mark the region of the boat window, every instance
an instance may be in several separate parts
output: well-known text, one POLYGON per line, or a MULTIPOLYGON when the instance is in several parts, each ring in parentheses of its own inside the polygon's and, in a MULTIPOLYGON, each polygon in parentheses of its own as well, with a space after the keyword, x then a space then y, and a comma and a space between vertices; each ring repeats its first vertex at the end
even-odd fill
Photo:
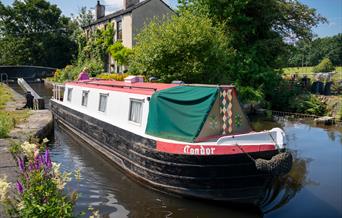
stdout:
POLYGON ((72 92, 73 88, 68 88, 67 99, 67 101, 71 101, 72 96, 72 92))
POLYGON ((88 99, 88 95, 89 91, 83 91, 82 94, 82 104, 81 102, 82 106, 87 106, 88 99))
POLYGON ((130 104, 129 121, 131 121, 140 124, 141 124, 142 118, 142 105, 143 101, 141 100, 136 99, 132 99, 130 100, 130 104))
POLYGON ((107 103, 108 94, 102 94, 101 92, 99 102, 99 108, 98 110, 102 112, 105 112, 106 111, 106 107, 107 103))

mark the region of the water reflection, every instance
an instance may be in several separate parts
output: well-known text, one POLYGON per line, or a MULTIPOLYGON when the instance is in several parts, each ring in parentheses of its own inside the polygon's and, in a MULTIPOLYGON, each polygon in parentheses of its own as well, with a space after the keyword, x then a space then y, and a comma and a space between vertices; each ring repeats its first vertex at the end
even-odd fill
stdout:
POLYGON ((293 165, 291 171, 286 175, 275 179, 262 205, 263 211, 266 214, 279 208, 287 204, 291 199, 295 197, 296 193, 300 191, 304 186, 310 184, 314 184, 314 181, 309 181, 307 177, 308 171, 308 165, 311 161, 309 159, 299 158, 297 151, 292 151, 293 157, 293 165))

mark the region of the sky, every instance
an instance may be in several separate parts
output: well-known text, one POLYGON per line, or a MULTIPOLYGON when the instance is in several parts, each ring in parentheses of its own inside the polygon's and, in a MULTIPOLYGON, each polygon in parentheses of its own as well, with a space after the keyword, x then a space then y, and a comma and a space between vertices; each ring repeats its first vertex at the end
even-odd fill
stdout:
MULTIPOLYGON (((313 32, 319 37, 332 36, 342 32, 342 0, 299 0, 303 3, 307 5, 312 8, 316 9, 318 13, 327 18, 329 23, 321 24, 313 29, 313 32)), ((94 9, 94 8, 98 0, 48 0, 52 3, 57 5, 62 11, 64 15, 69 16, 72 14, 77 15, 81 7, 85 6, 89 9, 94 9)), ((105 5, 106 7, 107 14, 114 11, 121 9, 123 4, 123 0, 101 0, 101 4, 105 5)), ((177 0, 163 0, 172 7, 175 8, 177 4, 177 0)), ((1 1, 6 4, 11 4, 14 0, 0 0, 1 1)))

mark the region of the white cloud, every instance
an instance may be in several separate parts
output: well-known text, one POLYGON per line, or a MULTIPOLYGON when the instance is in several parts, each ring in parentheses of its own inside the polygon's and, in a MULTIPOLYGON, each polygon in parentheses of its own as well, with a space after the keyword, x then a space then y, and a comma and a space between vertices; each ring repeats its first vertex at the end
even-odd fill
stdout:
POLYGON ((109 14, 114 12, 123 8, 123 0, 105 0, 101 1, 101 4, 105 5, 106 9, 106 14, 109 14))

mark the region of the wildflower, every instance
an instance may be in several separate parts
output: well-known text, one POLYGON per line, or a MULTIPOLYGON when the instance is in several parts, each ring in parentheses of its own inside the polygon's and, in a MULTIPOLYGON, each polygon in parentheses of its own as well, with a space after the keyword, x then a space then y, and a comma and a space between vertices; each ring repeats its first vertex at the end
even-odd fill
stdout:
POLYGON ((63 188, 64 190, 65 185, 69 182, 71 181, 71 173, 67 172, 65 172, 62 174, 58 173, 53 179, 53 180, 55 183, 58 189, 62 190, 63 188))
POLYGON ((26 141, 27 142, 24 142, 21 146, 22 149, 25 155, 27 155, 27 156, 32 158, 33 156, 34 158, 35 152, 37 150, 37 146, 34 144, 30 144, 30 143, 26 141))
POLYGON ((2 202, 6 200, 7 198, 8 192, 9 186, 10 188, 10 183, 7 182, 7 178, 6 176, 2 179, 0 179, 0 202, 2 202))
POLYGON ((52 162, 52 171, 55 176, 60 174, 60 165, 62 164, 58 163, 52 162))
POLYGON ((50 141, 46 138, 44 138, 43 141, 44 144, 49 142, 50 141))
POLYGON ((24 201, 20 201, 17 205, 17 207, 19 210, 23 210, 25 208, 24 201))
POLYGON ((24 172, 25 170, 25 165, 23 159, 22 160, 19 156, 18 161, 18 165, 21 172, 24 172))
POLYGON ((23 192, 23 188, 22 184, 18 181, 17 180, 16 186, 19 193, 22 194, 23 192))
POLYGON ((46 149, 44 156, 45 164, 47 168, 51 168, 52 166, 50 155, 48 149, 46 149))

